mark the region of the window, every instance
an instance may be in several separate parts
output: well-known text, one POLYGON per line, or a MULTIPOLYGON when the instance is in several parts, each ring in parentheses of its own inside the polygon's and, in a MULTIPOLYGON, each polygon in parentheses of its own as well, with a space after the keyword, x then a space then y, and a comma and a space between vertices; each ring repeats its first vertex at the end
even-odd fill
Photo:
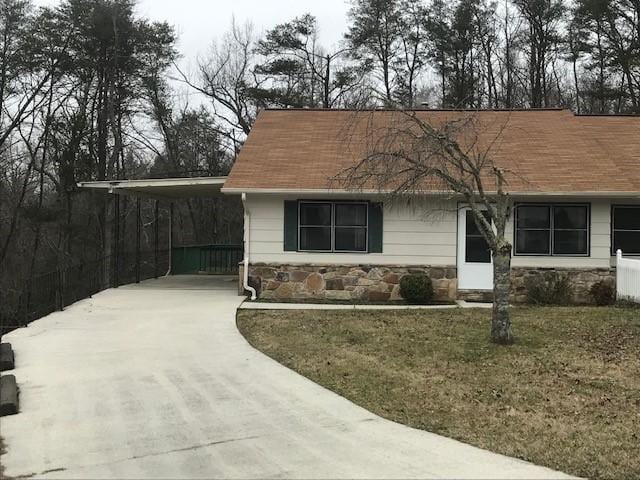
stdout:
POLYGON ((329 203, 300 203, 300 250, 323 251, 332 251, 332 205, 329 203))
POLYGON ((613 255, 619 250, 626 254, 640 254, 640 205, 636 206, 613 206, 612 211, 612 239, 613 255))
POLYGON ((299 202, 299 250, 304 251, 331 252, 367 252, 368 222, 368 204, 352 202, 299 202))
POLYGON ((552 205, 530 204, 516 206, 515 241, 515 255, 522 255, 589 256, 589 227, 590 209, 589 205, 568 205, 558 204, 552 205))
MULTIPOLYGON (((491 263, 491 252, 488 243, 477 226, 473 212, 467 209, 466 214, 466 226, 465 233, 466 237, 465 262, 470 263, 491 263)), ((488 212, 483 212, 487 221, 491 222, 488 212)))

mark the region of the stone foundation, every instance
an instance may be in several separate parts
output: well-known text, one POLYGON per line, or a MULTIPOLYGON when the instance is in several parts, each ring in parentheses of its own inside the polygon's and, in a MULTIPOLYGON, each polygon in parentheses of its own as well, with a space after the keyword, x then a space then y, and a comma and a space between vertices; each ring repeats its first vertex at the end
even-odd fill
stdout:
MULTIPOLYGON (((358 265, 347 266, 254 264, 250 267, 249 284, 257 290, 259 298, 278 301, 307 300, 341 301, 346 302, 385 302, 402 301, 399 290, 399 283, 402 276, 411 273, 427 273, 433 282, 436 301, 452 301, 458 299, 473 301, 491 302, 493 298, 493 291, 457 291, 457 271, 455 267, 376 266, 358 265)), ((573 299, 575 304, 589 304, 593 302, 589 292, 592 285, 600 281, 615 281, 615 269, 601 268, 595 269, 512 267, 512 302, 517 303, 527 303, 527 297, 525 279, 549 271, 556 271, 569 275, 573 286, 573 299)), ((242 280, 242 267, 241 265, 239 292, 243 295, 242 280)))
POLYGON ((402 301, 399 284, 401 277, 409 273, 426 273, 432 279, 436 301, 453 301, 457 297, 456 267, 368 266, 364 265, 342 266, 253 264, 249 268, 250 285, 257 289, 259 298, 273 300, 316 300, 358 302, 375 302, 402 301))
POLYGON ((573 288, 573 302, 577 304, 590 304, 594 302, 588 290, 596 283, 600 281, 612 281, 615 285, 615 269, 609 268, 597 268, 593 269, 573 268, 536 268, 514 267, 511 272, 512 282, 512 298, 515 303, 527 303, 526 280, 527 278, 543 274, 550 271, 555 271, 563 274, 568 275, 573 288))

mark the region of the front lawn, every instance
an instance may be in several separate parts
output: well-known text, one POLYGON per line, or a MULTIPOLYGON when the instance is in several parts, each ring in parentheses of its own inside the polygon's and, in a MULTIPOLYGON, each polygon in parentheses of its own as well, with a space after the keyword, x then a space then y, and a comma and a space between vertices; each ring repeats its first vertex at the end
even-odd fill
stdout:
POLYGON ((640 478, 640 310, 619 308, 519 308, 512 311, 517 344, 510 347, 492 346, 488 341, 490 310, 375 311, 238 311, 238 327, 252 345, 289 367, 377 414, 404 424, 458 439, 483 448, 584 477, 597 478, 640 478))

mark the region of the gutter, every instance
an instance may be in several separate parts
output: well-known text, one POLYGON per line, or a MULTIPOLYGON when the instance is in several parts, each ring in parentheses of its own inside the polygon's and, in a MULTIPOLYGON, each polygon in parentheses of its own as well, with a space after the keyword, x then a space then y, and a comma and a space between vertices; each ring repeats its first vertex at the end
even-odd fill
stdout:
POLYGON ((251 293, 251 300, 257 300, 257 293, 255 289, 249 285, 249 281, 250 249, 250 237, 251 217, 247 205, 247 194, 243 192, 242 195, 242 200, 244 211, 244 257, 243 264, 244 262, 243 275, 243 288, 251 293))
MULTIPOLYGON (((221 189, 221 193, 228 194, 250 193, 263 194, 314 195, 341 195, 350 196, 375 195, 383 195, 392 193, 392 191, 372 189, 349 190, 340 188, 330 189, 272 188, 238 188, 230 187, 221 189)), ((640 198, 640 193, 637 191, 588 191, 564 192, 560 191, 556 192, 524 192, 513 191, 507 192, 510 197, 563 197, 592 198, 627 198, 636 199, 640 198)), ((434 196, 461 196, 450 191, 444 190, 439 191, 433 190, 426 190, 408 193, 407 196, 415 195, 434 196)), ((495 195, 496 192, 490 191, 486 191, 487 195, 495 195)))

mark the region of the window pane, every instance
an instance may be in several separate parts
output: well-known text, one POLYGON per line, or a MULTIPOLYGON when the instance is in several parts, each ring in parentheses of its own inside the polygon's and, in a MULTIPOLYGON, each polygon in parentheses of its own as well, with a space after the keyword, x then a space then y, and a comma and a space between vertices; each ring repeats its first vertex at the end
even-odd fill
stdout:
POLYGON ((517 228, 539 228, 546 229, 550 228, 550 206, 532 206, 528 205, 526 206, 521 206, 517 207, 517 228))
POLYGON ((357 204, 336 204, 335 208, 336 222, 336 226, 367 226, 367 205, 357 204))
POLYGON ((554 206, 554 229, 587 229, 588 219, 588 210, 586 206, 554 206))
POLYGON ((622 250, 624 254, 640 254, 640 231, 634 232, 624 232, 614 231, 614 250, 616 253, 618 249, 622 250))
POLYGON ((300 227, 300 246, 301 250, 327 251, 331 251, 331 227, 300 227))
MULTIPOLYGON (((467 210, 466 215, 466 235, 482 235, 475 221, 475 217, 472 211, 467 210)), ((483 210, 483 213, 488 222, 490 221, 489 217, 489 213, 483 210)))
POLYGON ((358 227, 354 228, 346 227, 335 227, 335 250, 340 251, 366 251, 366 237, 367 229, 358 227))
POLYGON ((466 237, 466 250, 465 254, 466 262, 471 263, 491 263, 491 253, 484 237, 476 236, 466 237))
POLYGON ((520 254, 550 254, 550 234, 549 230, 518 230, 516 238, 516 252, 520 254))
POLYGON ((625 230, 640 230, 640 206, 638 207, 614 207, 614 229, 625 230))
POLYGON ((561 254, 586 255, 588 252, 588 246, 587 231, 554 231, 554 254, 561 254))
POLYGON ((324 225, 331 226, 331 204, 300 203, 300 225, 324 225))

